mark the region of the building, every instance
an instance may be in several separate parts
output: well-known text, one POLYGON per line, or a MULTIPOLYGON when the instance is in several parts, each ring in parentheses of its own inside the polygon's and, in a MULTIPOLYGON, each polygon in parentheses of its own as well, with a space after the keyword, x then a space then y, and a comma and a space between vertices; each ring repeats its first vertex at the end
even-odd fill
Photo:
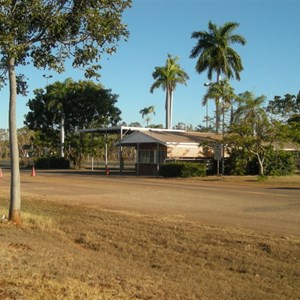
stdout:
POLYGON ((193 161, 206 162, 214 159, 214 151, 215 145, 219 143, 221 136, 211 133, 188 132, 177 130, 171 130, 153 129, 149 128, 148 130, 137 131, 121 139, 117 144, 122 147, 134 147, 136 151, 136 175, 158 175, 160 165, 168 161, 193 161))
MULTIPOLYGON (((201 162, 213 161, 215 145, 220 143, 221 135, 217 135, 213 133, 187 132, 182 130, 172 130, 151 128, 147 128, 120 126, 121 127, 99 128, 81 130, 81 133, 85 133, 102 134, 106 135, 111 134, 119 134, 119 141, 115 144, 119 149, 119 158, 120 174, 123 170, 123 160, 122 155, 123 147, 134 147, 136 155, 135 168, 136 175, 148 175, 155 176, 159 174, 159 168, 162 163, 169 161, 203 161, 201 162)), ((107 154, 106 152, 105 164, 108 165, 107 154)))

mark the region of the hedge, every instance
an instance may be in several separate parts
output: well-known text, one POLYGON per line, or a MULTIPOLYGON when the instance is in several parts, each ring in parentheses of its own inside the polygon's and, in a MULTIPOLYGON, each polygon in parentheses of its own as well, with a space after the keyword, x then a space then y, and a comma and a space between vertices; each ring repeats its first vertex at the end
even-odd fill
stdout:
POLYGON ((70 167, 70 162, 68 159, 62 158, 56 158, 52 157, 50 158, 38 158, 35 162, 35 167, 39 169, 69 169, 70 167))
POLYGON ((175 163, 170 163, 162 164, 160 167, 160 175, 164 177, 180 177, 184 178, 191 177, 202 177, 206 175, 206 167, 204 164, 187 162, 179 162, 175 163))

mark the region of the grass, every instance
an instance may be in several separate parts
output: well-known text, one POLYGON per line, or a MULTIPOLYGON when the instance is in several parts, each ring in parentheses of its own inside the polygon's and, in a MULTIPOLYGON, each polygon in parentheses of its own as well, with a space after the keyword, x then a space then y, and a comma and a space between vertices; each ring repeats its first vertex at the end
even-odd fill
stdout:
POLYGON ((187 180, 196 181, 216 181, 223 182, 227 184, 260 185, 278 186, 278 187, 282 186, 291 187, 299 187, 300 189, 300 176, 298 175, 280 176, 265 176, 263 177, 254 175, 248 176, 211 176, 195 178, 190 178, 187 180))
MULTIPOLYGON (((1 243, 0 254, 0 299, 7 299, 299 299, 300 291, 300 240, 266 235, 259 235, 251 231, 205 226, 195 222, 188 222, 173 217, 165 218, 143 215, 115 212, 77 205, 61 204, 26 196, 23 200, 22 226, 14 226, 8 223, 0 223, 0 239, 1 243)), ((0 212, 5 211, 5 202, 0 197, 0 212)))

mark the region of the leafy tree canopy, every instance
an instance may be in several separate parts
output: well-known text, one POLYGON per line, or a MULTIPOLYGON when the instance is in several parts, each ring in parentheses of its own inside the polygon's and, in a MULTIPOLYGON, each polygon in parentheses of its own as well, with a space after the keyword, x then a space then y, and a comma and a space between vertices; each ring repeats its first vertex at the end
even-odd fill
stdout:
POLYGON ((106 126, 110 125, 115 126, 120 120, 121 111, 114 105, 117 103, 118 95, 113 94, 111 90, 105 88, 100 84, 96 84, 91 81, 81 81, 75 82, 68 78, 64 83, 56 82, 46 87, 46 90, 40 89, 34 91, 35 98, 29 100, 27 104, 30 110, 25 117, 25 124, 31 129, 38 130, 44 134, 49 138, 53 139, 58 139, 58 135, 60 123, 60 115, 63 114, 65 121, 65 131, 67 136, 79 129, 86 128, 106 126), (55 99, 55 106, 53 103, 55 99))
POLYGON ((72 58, 72 67, 84 67, 86 77, 99 76, 101 54, 115 52, 118 41, 122 38, 128 36, 128 31, 122 21, 122 12, 131 5, 131 0, 116 0, 112 1, 100 0, 0 0, 0 85, 3 85, 8 77, 10 93, 9 106, 9 121, 11 168, 11 189, 9 219, 18 225, 22 222, 20 214, 21 208, 20 177, 18 145, 16 122, 16 101, 17 93, 26 93, 26 80, 24 75, 17 73, 16 66, 31 64, 38 68, 48 68, 60 72, 64 70, 64 62, 72 58))
MULTIPOLYGON (((64 62, 68 59, 73 58, 73 67, 85 67, 85 76, 90 77, 96 75, 100 67, 99 62, 104 53, 110 54, 116 51, 116 46, 121 37, 128 38, 128 32, 125 25, 121 23, 122 12, 131 5, 131 0, 116 0, 112 1, 100 0, 91 1, 65 0, 13 0, 0 0, 0 46, 1 68, 7 70, 7 62, 10 58, 14 58, 16 66, 25 65, 32 61, 34 66, 38 68, 49 68, 59 72, 64 71, 64 62)), ((18 75, 18 91, 22 92, 24 88, 24 76, 18 75)), ((5 72, 0 79, 5 80, 5 72)))
POLYGON ((270 120, 263 107, 265 96, 255 97, 254 93, 248 92, 239 95, 240 104, 234 116, 234 121, 230 128, 230 133, 226 139, 226 142, 239 151, 246 152, 251 156, 255 156, 258 162, 260 176, 265 174, 265 161, 269 154, 274 148, 275 144, 281 143, 286 139, 285 128, 283 124, 277 121, 270 120))
POLYGON ((266 109, 268 113, 269 113, 276 118, 280 118, 284 121, 289 121, 289 119, 294 119, 295 115, 300 115, 300 91, 297 96, 289 94, 285 94, 284 97, 279 96, 275 96, 273 100, 270 100, 266 109))
POLYGON ((300 143, 300 91, 297 96, 290 94, 285 94, 284 97, 279 96, 275 96, 273 100, 269 101, 267 108, 266 106, 266 111, 270 114, 273 119, 279 120, 285 124, 286 124, 285 132, 288 137, 295 142, 300 143))

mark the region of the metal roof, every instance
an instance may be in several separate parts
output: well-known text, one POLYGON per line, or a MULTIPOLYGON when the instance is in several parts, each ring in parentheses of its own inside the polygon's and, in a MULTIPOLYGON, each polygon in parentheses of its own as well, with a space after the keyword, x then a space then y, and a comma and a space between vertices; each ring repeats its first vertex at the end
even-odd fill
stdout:
POLYGON ((124 134, 130 134, 134 132, 144 132, 148 131, 159 132, 185 132, 182 130, 165 129, 155 128, 133 127, 127 126, 118 126, 116 127, 104 127, 87 129, 83 129, 78 132, 83 133, 102 133, 119 134, 123 135, 124 134))
POLYGON ((216 142, 221 140, 221 135, 219 135, 212 133, 189 132, 181 131, 165 131, 147 130, 149 131, 136 132, 122 139, 120 142, 121 145, 132 145, 140 143, 158 143, 166 146, 173 145, 198 145, 202 142, 216 142))

